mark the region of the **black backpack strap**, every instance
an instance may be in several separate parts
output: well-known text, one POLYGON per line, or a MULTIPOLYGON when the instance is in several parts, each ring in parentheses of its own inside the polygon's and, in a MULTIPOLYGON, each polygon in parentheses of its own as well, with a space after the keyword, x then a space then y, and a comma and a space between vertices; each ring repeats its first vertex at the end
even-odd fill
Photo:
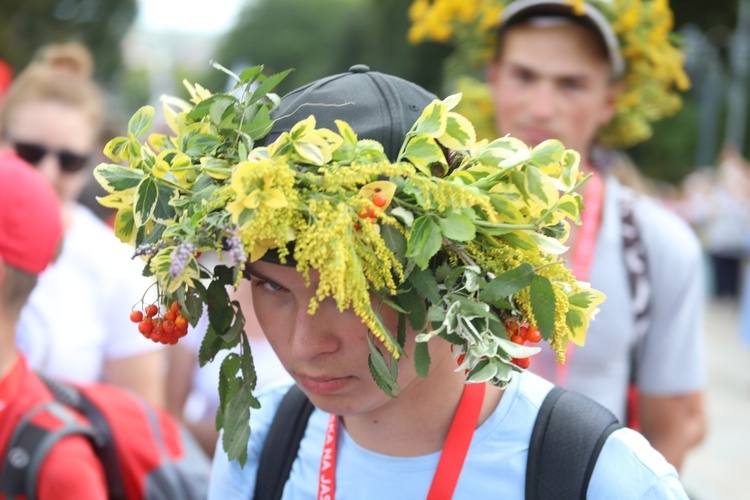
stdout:
POLYGON ((600 452, 608 436, 615 430, 621 427, 615 416, 609 410, 581 394, 555 386, 546 397, 539 411, 530 440, 526 476, 526 500, 570 500, 585 499, 590 479, 600 452))
POLYGON ((315 407, 295 383, 289 390, 283 398, 268 432, 261 454, 257 471, 255 489, 253 498, 265 500, 277 500, 281 499, 284 487, 288 479, 309 419, 315 407))
POLYGON ((42 463, 55 444, 65 437, 72 435, 81 435, 94 441, 96 437, 95 431, 90 427, 80 424, 75 415, 71 410, 59 402, 53 401, 38 405, 28 412, 16 426, 7 446, 5 456, 0 469, 0 490, 6 497, 11 499, 22 495, 31 500, 35 500, 37 493, 37 480, 42 463), (47 412, 63 423, 59 428, 53 430, 44 428, 32 423, 33 417, 42 412, 47 412))
POLYGON ((96 432, 96 439, 94 443, 94 450, 102 465, 106 476, 108 492, 108 499, 113 500, 125 500, 125 489, 113 436, 109 425, 106 419, 99 409, 78 389, 66 383, 38 374, 47 387, 59 402, 78 411, 89 421, 96 432))

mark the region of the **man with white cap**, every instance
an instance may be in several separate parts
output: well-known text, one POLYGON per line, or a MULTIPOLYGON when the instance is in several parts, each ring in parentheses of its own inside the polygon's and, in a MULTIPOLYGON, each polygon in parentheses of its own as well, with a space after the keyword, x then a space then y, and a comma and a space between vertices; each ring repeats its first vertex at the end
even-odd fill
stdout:
POLYGON ((624 2, 547 0, 519 0, 506 3, 497 29, 495 53, 488 70, 498 130, 534 145, 553 137, 581 153, 583 169, 592 175, 582 192, 586 209, 582 215, 582 226, 572 229, 567 258, 575 275, 608 295, 582 349, 568 349, 566 365, 557 365, 554 358, 542 353, 530 368, 559 385, 584 393, 613 411, 622 422, 639 419, 641 432, 679 470, 688 449, 702 439, 705 429, 702 389, 706 381, 701 336, 702 298, 701 254, 697 239, 682 221, 646 197, 634 195, 609 174, 611 160, 599 145, 630 145, 650 136, 649 121, 680 106, 674 90, 687 84, 679 64, 679 54, 668 38, 672 17, 667 2, 644 2, 625 11, 624 2), (651 117, 642 103, 659 95, 651 117))

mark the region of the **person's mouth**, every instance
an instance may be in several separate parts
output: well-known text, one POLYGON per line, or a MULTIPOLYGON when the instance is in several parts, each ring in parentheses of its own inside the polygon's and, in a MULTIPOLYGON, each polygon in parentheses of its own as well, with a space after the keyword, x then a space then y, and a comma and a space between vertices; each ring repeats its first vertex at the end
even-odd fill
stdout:
POLYGON ((320 376, 314 376, 298 374, 297 379, 298 382, 306 392, 321 395, 328 395, 339 391, 347 386, 354 378, 350 376, 340 377, 324 375, 320 376))

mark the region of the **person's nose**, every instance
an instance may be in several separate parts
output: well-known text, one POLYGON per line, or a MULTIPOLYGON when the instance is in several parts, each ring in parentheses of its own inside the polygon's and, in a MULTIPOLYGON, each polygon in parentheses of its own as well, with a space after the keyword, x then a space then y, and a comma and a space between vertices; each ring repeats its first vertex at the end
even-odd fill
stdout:
POLYGON ((308 303, 302 304, 297 308, 295 326, 290 342, 290 353, 294 359, 305 361, 312 360, 318 356, 333 353, 339 348, 340 338, 336 331, 342 326, 342 314, 338 309, 335 302, 332 298, 327 298, 321 302, 313 315, 308 314, 308 303))
POLYGON ((552 118, 555 113, 556 102, 555 89, 549 82, 541 82, 535 86, 533 91, 530 96, 529 104, 529 112, 535 119, 542 120, 546 120, 552 118))
POLYGON ((36 169, 46 178, 48 182, 55 187, 63 174, 62 170, 59 164, 59 160, 55 154, 50 154, 48 153, 35 165, 36 169))

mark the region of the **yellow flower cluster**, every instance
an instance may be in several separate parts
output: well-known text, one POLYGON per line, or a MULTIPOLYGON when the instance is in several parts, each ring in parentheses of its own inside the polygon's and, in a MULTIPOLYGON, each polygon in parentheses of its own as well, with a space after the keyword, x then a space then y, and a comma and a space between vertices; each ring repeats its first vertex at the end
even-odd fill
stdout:
MULTIPOLYGON (((648 139, 653 133, 651 123, 674 113, 680 108, 682 103, 679 92, 689 89, 689 81, 682 67, 683 55, 672 39, 673 17, 667 0, 568 0, 576 12, 582 12, 586 2, 599 9, 609 20, 619 40, 626 67, 622 80, 625 84, 624 91, 617 100, 617 113, 613 120, 599 130, 598 138, 604 146, 628 147, 648 139)), ((409 14, 412 24, 408 39, 413 43, 428 40, 453 43, 465 59, 485 62, 491 57, 494 40, 492 33, 503 7, 516 0, 478 0, 465 2, 461 0, 413 0, 409 14), (483 30, 484 36, 478 36, 478 30, 483 30), (471 53, 476 57, 464 57, 471 53)), ((457 89, 465 93, 467 97, 460 111, 477 124, 492 124, 492 111, 484 102, 492 103, 489 91, 478 90, 485 84, 465 79, 457 83, 457 89)), ((491 128, 485 133, 481 125, 478 129, 479 137, 493 137, 498 134, 491 128)))

